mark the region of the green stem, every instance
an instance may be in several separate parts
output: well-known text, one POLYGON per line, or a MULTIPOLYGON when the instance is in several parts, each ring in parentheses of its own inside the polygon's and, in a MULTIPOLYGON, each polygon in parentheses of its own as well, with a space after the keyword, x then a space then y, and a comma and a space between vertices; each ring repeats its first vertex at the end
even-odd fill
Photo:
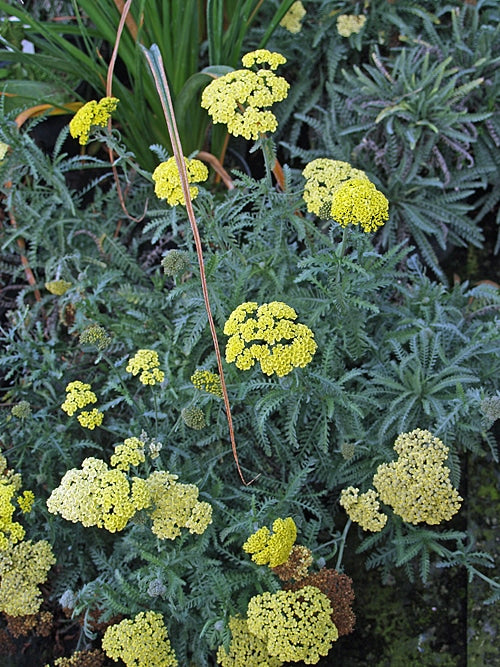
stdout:
POLYGON ((349 518, 345 525, 344 530, 341 536, 339 550, 336 564, 335 569, 338 571, 341 565, 347 536, 350 527, 352 523, 351 519, 349 518))

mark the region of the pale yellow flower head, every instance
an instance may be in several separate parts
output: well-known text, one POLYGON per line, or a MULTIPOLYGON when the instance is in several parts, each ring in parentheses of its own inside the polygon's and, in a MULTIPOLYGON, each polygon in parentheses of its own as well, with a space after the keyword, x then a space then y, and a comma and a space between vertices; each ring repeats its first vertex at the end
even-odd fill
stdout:
MULTIPOLYGON (((185 200, 181 185, 181 182, 176 162, 174 157, 171 157, 166 161, 157 166, 152 175, 152 178, 155 183, 155 193, 159 199, 166 199, 169 204, 173 206, 180 204, 185 205, 185 200)), ((194 159, 189 159, 184 157, 189 183, 196 183, 206 181, 208 177, 208 169, 200 160, 194 159)), ((191 200, 195 199, 198 194, 199 190, 196 186, 189 186, 191 200)))
POLYGON ((300 32, 302 28, 302 20, 306 14, 302 1, 298 0, 293 3, 288 11, 280 22, 280 26, 284 28, 294 35, 300 32))
POLYGON ((362 29, 366 22, 366 16, 362 15, 339 15, 337 19, 337 30, 340 35, 347 38, 353 34, 358 34, 362 29))
POLYGON ((303 661, 307 664, 316 664, 322 657, 327 655, 334 641, 338 640, 338 631, 332 620, 332 609, 329 599, 316 586, 306 586, 296 591, 280 590, 275 593, 266 592, 253 597, 249 602, 247 612, 248 630, 266 643, 268 654, 284 661, 303 661))
POLYGON ((2 161, 5 157, 8 151, 9 147, 9 145, 5 143, 0 141, 0 161, 2 161))
POLYGON ((50 293, 55 295, 60 296, 66 293, 70 289, 72 285, 70 282, 63 280, 52 280, 54 281, 49 281, 45 283, 45 287, 50 293))
POLYGON ((116 108, 119 100, 113 97, 104 97, 99 102, 92 100, 81 107, 70 122, 69 127, 72 138, 78 138, 81 145, 85 145, 88 141, 90 132, 93 126, 105 127, 111 115, 116 108))
POLYGON ((277 658, 269 655, 267 648, 267 643, 249 631, 246 618, 235 617, 231 617, 228 624, 231 632, 231 641, 227 650, 221 645, 217 652, 217 664, 223 667, 280 667, 285 663, 277 658))
POLYGON ((359 495, 359 489, 351 486, 341 491, 340 504, 346 511, 351 520, 358 524, 365 530, 373 532, 378 532, 383 529, 387 521, 387 515, 379 511, 380 506, 377 497, 377 493, 372 489, 359 495))
POLYGON ((270 52, 264 48, 244 55, 242 61, 245 69, 232 71, 212 81, 203 91, 201 106, 206 109, 215 123, 222 123, 226 125, 230 134, 256 140, 265 132, 274 132, 277 127, 277 119, 269 108, 276 102, 281 101, 287 97, 289 85, 284 78, 278 76, 272 71, 287 60, 281 54, 270 52), (270 69, 261 68, 255 72, 250 69, 254 64, 259 65, 268 64, 270 69))
POLYGON ((395 442, 394 447, 399 456, 393 463, 379 465, 373 479, 373 483, 379 494, 381 500, 388 505, 408 523, 416 524, 424 522, 430 525, 436 525, 453 517, 460 509, 462 499, 451 484, 449 468, 445 464, 449 450, 440 439, 435 437, 427 430, 417 429, 409 433, 400 434, 395 442))
POLYGON ((226 348, 226 362, 235 364, 240 370, 248 370, 258 361, 263 373, 270 375, 275 373, 282 378, 297 367, 304 367, 312 360, 317 348, 313 333, 306 325, 295 322, 297 315, 294 309, 282 302, 271 302, 260 306, 255 302, 245 302, 236 308, 231 314, 224 327, 224 333, 229 336, 226 348))
POLYGON ((126 439, 125 439, 123 443, 115 446, 115 451, 110 460, 110 466, 126 472, 127 472, 131 466, 137 466, 145 461, 145 454, 144 452, 145 442, 136 437, 131 437, 126 439))
POLYGON ((248 553, 252 554, 252 560, 259 565, 267 564, 271 567, 275 567, 281 565, 287 561, 289 557, 296 539, 297 533, 296 525, 291 517, 284 519, 279 518, 274 521, 272 527, 273 533, 271 533, 267 527, 262 527, 249 537, 243 545, 243 550, 248 553))
POLYGON ((102 647, 105 653, 116 662, 121 659, 128 667, 177 667, 178 662, 169 640, 167 631, 161 614, 150 610, 145 612, 140 612, 132 619, 126 619, 107 628, 102 641, 102 647))

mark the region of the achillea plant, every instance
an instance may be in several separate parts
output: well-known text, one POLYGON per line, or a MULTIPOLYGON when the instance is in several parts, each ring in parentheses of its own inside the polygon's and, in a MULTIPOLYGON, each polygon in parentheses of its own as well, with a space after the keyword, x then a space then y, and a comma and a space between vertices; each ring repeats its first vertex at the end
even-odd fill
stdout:
POLYGON ((93 100, 88 102, 79 109, 71 121, 69 125, 71 136, 79 139, 79 144, 84 145, 88 143, 91 130, 94 127, 105 127, 113 112, 116 108, 119 100, 113 97, 104 97, 98 101, 93 100))
POLYGON ((252 560, 259 565, 269 564, 269 567, 274 568, 283 564, 289 559, 297 534, 297 530, 294 521, 290 516, 285 519, 278 518, 274 521, 272 527, 273 531, 272 535, 267 527, 262 527, 247 539, 243 546, 243 550, 248 553, 252 554, 252 560))

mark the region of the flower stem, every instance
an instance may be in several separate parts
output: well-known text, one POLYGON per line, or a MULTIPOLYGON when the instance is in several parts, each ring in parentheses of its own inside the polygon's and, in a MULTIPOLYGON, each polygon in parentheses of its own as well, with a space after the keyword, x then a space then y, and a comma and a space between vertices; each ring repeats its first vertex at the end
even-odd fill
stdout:
POLYGON ((340 545, 336 564, 335 569, 338 571, 341 565, 347 536, 350 527, 352 523, 350 517, 347 521, 340 539, 340 545))

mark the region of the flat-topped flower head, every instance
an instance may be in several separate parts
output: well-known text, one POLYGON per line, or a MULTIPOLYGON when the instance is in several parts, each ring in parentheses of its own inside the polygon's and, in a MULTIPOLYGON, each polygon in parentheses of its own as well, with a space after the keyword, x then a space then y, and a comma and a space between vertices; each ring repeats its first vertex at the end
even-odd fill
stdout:
POLYGON ((275 103, 281 101, 287 97, 289 85, 285 79, 277 75, 272 71, 287 60, 280 54, 270 52, 264 48, 244 55, 242 61, 246 69, 256 65, 268 64, 270 69, 259 68, 256 72, 249 69, 234 70, 212 81, 203 91, 201 106, 206 109, 214 122, 226 124, 230 134, 256 140, 265 132, 274 132, 277 127, 277 119, 269 108, 275 103))
POLYGON ((191 377, 191 381, 195 388, 199 389, 200 391, 204 391, 213 395, 219 398, 223 397, 221 382, 219 375, 207 370, 198 369, 191 377))
POLYGON ((104 97, 99 102, 92 100, 81 107, 70 122, 69 127, 70 133, 73 138, 78 138, 81 145, 87 144, 92 127, 96 126, 101 127, 105 127, 111 115, 115 110, 119 101, 116 97, 104 97))
POLYGON ((231 632, 231 640, 227 651, 223 646, 220 646, 217 652, 217 664, 223 667, 280 667, 285 663, 277 658, 269 655, 266 642, 255 635, 248 628, 247 619, 238 617, 231 617, 228 624, 231 632))
POLYGON ((280 590, 275 593, 266 592, 250 599, 247 611, 247 623, 250 631, 265 642, 270 655, 285 661, 303 661, 307 664, 316 664, 322 657, 327 655, 333 643, 338 637, 338 632, 332 620, 332 609, 329 599, 315 586, 307 586, 297 591, 280 590))
POLYGON ((283 302, 271 302, 260 306, 255 302, 245 302, 236 308, 231 314, 224 327, 224 333, 229 336, 226 348, 226 362, 235 364, 241 370, 248 370, 258 361, 263 372, 268 375, 276 374, 282 378, 297 367, 304 367, 312 360, 317 348, 313 333, 306 325, 295 322, 297 315, 295 310, 283 302))
POLYGON ((123 443, 116 446, 114 453, 111 457, 110 462, 111 467, 127 472, 131 466, 137 466, 145 461, 145 454, 144 450, 145 446, 145 442, 136 437, 131 437, 126 439, 125 439, 123 443))
POLYGON ((259 565, 267 564, 273 568, 283 564, 287 561, 290 555, 297 536, 297 530, 293 518, 289 517, 285 519, 278 518, 274 521, 272 527, 273 533, 266 527, 261 528, 247 539, 243 546, 243 550, 248 553, 252 554, 252 560, 259 565))
POLYGON ((366 16, 362 15, 352 15, 342 14, 337 17, 337 30, 338 34, 344 37, 348 37, 354 34, 358 34, 362 29, 366 22, 366 16))
MULTIPOLYGON (((152 175, 152 178, 155 183, 155 194, 160 199, 166 199, 169 204, 173 206, 180 204, 185 205, 185 200, 177 165, 174 157, 171 157, 166 161, 157 166, 152 175)), ((199 183, 207 180, 208 176, 208 170, 201 160, 184 158, 189 183, 199 183)), ((191 200, 195 199, 198 195, 199 189, 195 186, 189 185, 189 191, 191 200)))
POLYGON ((400 434, 395 442, 394 447, 399 456, 396 461, 379 465, 373 479, 373 483, 382 501, 391 506, 395 513, 409 523, 416 524, 424 522, 430 525, 436 525, 453 517, 459 510, 463 500, 451 484, 449 468, 445 464, 449 450, 440 439, 435 437, 428 430, 416 429, 412 432, 400 434))
POLYGON ((78 410, 90 404, 97 402, 97 398, 95 394, 91 389, 91 385, 80 381, 72 381, 66 387, 67 398, 61 406, 62 410, 71 416, 78 410))
POLYGON ((116 662, 121 659, 128 667, 177 667, 178 662, 169 640, 167 631, 161 614, 150 610, 145 612, 140 612, 132 619, 126 619, 117 624, 111 626, 106 629, 102 642, 102 647, 106 654, 116 662))
POLYGON ((280 22, 280 26, 284 28, 294 35, 300 32, 302 28, 302 20, 306 14, 302 1, 298 0, 293 3, 288 11, 280 22))
POLYGON ((373 532, 378 532, 383 529, 387 521, 387 515, 379 511, 380 505, 377 499, 377 493, 372 489, 359 495, 359 489, 351 486, 341 491, 340 505, 344 508, 351 520, 358 524, 365 530, 373 532))
POLYGON ((154 385, 163 382, 164 378, 164 372, 159 369, 159 357, 156 351, 148 349, 141 349, 130 359, 125 371, 135 376, 139 374, 139 381, 144 385, 154 385))

